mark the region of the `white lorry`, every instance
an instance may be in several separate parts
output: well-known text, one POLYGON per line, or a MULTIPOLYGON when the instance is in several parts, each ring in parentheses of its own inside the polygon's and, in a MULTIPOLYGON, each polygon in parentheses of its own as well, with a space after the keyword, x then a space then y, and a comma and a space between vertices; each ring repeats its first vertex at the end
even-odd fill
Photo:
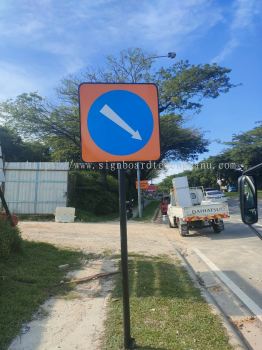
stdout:
POLYGON ((173 188, 170 193, 170 202, 167 213, 170 227, 178 227, 181 235, 184 236, 189 234, 189 229, 208 227, 213 227, 214 232, 218 233, 225 229, 223 219, 229 217, 228 203, 219 201, 215 202, 206 200, 203 193, 203 188, 199 187, 189 188, 187 177, 184 177, 177 177, 172 180, 173 188))

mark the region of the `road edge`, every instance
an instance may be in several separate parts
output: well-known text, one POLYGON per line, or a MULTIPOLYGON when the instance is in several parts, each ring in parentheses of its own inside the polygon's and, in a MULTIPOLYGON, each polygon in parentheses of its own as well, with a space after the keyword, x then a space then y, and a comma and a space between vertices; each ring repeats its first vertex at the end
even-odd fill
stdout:
POLYGON ((209 305, 214 313, 221 319, 222 323, 226 330, 229 337, 229 342, 232 347, 237 350, 241 350, 245 349, 250 350, 251 348, 242 335, 231 323, 226 315, 217 303, 210 292, 205 288, 199 284, 199 281, 196 275, 194 270, 190 264, 182 254, 174 247, 175 252, 182 265, 187 271, 189 275, 194 283, 201 291, 201 293, 205 300, 209 305))

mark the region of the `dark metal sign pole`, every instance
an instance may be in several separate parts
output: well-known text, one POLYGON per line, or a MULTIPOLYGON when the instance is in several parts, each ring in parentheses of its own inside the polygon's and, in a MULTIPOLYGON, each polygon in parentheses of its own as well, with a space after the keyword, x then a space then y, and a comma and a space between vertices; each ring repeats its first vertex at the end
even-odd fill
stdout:
POLYGON ((134 341, 131 337, 130 326, 130 316, 129 293, 128 268, 128 260, 127 237, 127 229, 126 206, 126 196, 125 173, 124 169, 118 169, 119 193, 119 202, 120 224, 121 251, 121 257, 122 279, 123 301, 123 315, 124 337, 124 345, 125 349, 132 349, 134 341))

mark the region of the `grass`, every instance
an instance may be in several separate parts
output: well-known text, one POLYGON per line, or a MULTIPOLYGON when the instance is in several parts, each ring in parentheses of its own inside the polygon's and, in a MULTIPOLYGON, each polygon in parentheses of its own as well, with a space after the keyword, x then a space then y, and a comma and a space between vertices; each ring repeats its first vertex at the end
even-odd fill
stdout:
POLYGON ((65 264, 69 264, 71 269, 76 268, 80 266, 80 260, 83 256, 82 253, 63 249, 59 249, 49 244, 29 242, 23 241, 23 253, 12 255, 6 259, 0 259, 0 350, 7 349, 9 343, 19 332, 23 323, 29 321, 42 303, 51 296, 64 293, 70 290, 70 287, 63 287, 58 284, 67 272, 65 270, 61 271, 58 266, 65 264))
POLYGON ((81 222, 99 222, 110 221, 118 218, 119 217, 119 213, 114 213, 106 214, 98 216, 92 213, 82 210, 76 210, 76 221, 81 222))
MULTIPOLYGON (((153 350, 197 350, 211 350, 215 349, 224 350, 232 349, 228 342, 228 337, 218 317, 212 313, 208 305, 203 299, 199 290, 193 284, 184 268, 180 265, 178 261, 174 262, 165 257, 153 257, 135 256, 129 261, 130 273, 130 297, 131 319, 131 331, 137 345, 136 349, 153 350)), ((123 340, 122 325, 122 309, 121 276, 117 276, 115 289, 109 303, 108 316, 105 324, 106 328, 103 347, 104 350, 113 350, 122 349, 123 340)))
POLYGON ((52 214, 19 214, 18 216, 18 220, 21 221, 54 221, 55 219, 54 215, 52 214))
POLYGON ((239 193, 237 192, 226 192, 224 193, 227 197, 234 198, 239 198, 239 193))
MULTIPOLYGON (((239 198, 239 192, 225 192, 225 194, 227 197, 234 198, 239 198)), ((262 199, 262 190, 258 190, 258 199, 262 199)))
POLYGON ((19 229, 16 227, 12 227, 10 223, 6 220, 1 220, 1 217, 0 220, 0 259, 7 258, 13 253, 17 253, 21 252, 22 248, 22 240, 19 229))
MULTIPOLYGON (((119 213, 112 213, 98 216, 93 213, 82 210, 80 210, 76 209, 76 222, 99 222, 110 221, 115 219, 119 217, 119 213)), ((19 221, 54 221, 55 219, 54 215, 50 214, 44 215, 38 215, 22 214, 18 216, 19 221)))
POLYGON ((143 211, 143 215, 142 218, 136 217, 138 218, 134 218, 134 220, 141 221, 148 221, 152 220, 152 219, 157 208, 159 207, 160 203, 158 200, 153 200, 147 205, 143 211))

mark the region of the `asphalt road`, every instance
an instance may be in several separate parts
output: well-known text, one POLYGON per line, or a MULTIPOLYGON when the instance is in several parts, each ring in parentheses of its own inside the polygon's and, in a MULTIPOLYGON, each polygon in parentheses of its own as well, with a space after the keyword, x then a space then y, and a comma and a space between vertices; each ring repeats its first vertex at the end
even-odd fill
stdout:
MULTIPOLYGON (((212 269, 221 272, 232 282, 244 292, 258 307, 262 309, 262 242, 250 228, 242 223, 240 216, 239 203, 237 199, 229 199, 230 219, 225 220, 225 230, 221 233, 217 234, 213 233, 211 228, 206 228, 199 231, 193 231, 190 236, 180 238, 184 246, 189 248, 199 254, 212 269)), ((262 235, 262 201, 259 201, 259 212, 260 220, 256 227, 262 235)))

